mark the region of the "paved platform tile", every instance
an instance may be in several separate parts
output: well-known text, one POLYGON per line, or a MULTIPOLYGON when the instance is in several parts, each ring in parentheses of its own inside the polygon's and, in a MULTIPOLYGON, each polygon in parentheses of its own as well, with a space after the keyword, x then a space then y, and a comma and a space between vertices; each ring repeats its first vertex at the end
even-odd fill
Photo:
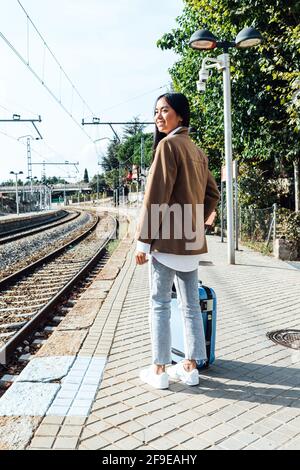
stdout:
POLYGON ((31 383, 24 382, 20 383, 14 383, 0 399, 0 416, 44 416, 52 402, 60 387, 58 384, 40 383, 31 383))

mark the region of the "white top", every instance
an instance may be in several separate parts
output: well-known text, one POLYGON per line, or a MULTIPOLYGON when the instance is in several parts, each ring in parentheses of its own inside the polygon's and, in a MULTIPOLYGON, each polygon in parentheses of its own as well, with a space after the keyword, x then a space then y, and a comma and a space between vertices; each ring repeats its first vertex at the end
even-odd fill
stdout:
POLYGON ((137 240, 136 250, 147 254, 154 257, 158 261, 162 264, 176 271, 188 272, 196 270, 198 268, 200 259, 201 259, 201 254, 191 255, 180 255, 158 252, 152 252, 150 255, 150 249, 151 245, 137 240))
MULTIPOLYGON (((201 259, 202 254, 188 255, 181 255, 166 253, 156 252, 152 252, 151 254, 157 261, 166 266, 176 271, 189 272, 198 269, 200 259, 201 259)), ((137 240, 137 245, 136 250, 150 255, 150 252, 151 245, 137 240)), ((182 127, 178 127, 167 135, 172 135, 176 133, 182 127)))

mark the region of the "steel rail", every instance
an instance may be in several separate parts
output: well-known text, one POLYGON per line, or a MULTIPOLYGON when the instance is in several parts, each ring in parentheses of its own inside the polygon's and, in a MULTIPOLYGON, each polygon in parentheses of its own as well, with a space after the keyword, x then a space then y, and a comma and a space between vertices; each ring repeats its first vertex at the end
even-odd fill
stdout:
MULTIPOLYGON (((107 245, 111 241, 112 237, 116 234, 118 226, 118 221, 114 219, 114 226, 107 238, 91 259, 87 261, 83 267, 68 282, 49 300, 47 304, 38 311, 31 320, 29 320, 0 350, 0 364, 6 364, 8 359, 10 358, 18 346, 35 331, 37 326, 41 324, 53 311, 53 307, 58 303, 60 299, 70 291, 78 281, 82 279, 91 268, 100 260, 107 245)), ((90 233, 95 229, 99 221, 99 217, 97 217, 96 223, 83 234, 56 251, 18 272, 0 282, 0 289, 2 286, 4 281, 11 284, 20 277, 34 270, 34 268, 58 255, 69 246, 81 241, 90 233)))
POLYGON ((19 278, 28 274, 34 269, 38 267, 44 263, 49 261, 61 254, 64 251, 71 245, 79 242, 89 234, 94 229, 95 229, 99 221, 99 217, 97 217, 95 223, 87 230, 85 232, 74 239, 72 241, 68 242, 61 247, 53 251, 47 255, 41 258, 27 266, 16 272, 0 280, 0 292, 4 287, 17 281, 19 278))
MULTIPOLYGON (((66 217, 68 214, 68 212, 64 210, 61 210, 48 215, 48 219, 46 218, 41 219, 41 217, 36 216, 36 220, 33 220, 33 223, 26 225, 23 227, 19 227, 9 230, 0 232, 0 237, 2 238, 8 235, 11 235, 16 234, 22 231, 30 230, 32 228, 37 227, 43 225, 48 222, 51 217, 56 217, 56 219, 52 221, 59 220, 63 217, 66 217)), ((22 221, 25 222, 30 222, 30 217, 26 218, 23 218, 22 221)), ((15 222, 14 218, 13 220, 12 218, 11 222, 15 222)), ((10 220, 7 220, 8 226, 9 224, 10 220)), ((5 221, 2 225, 6 226, 5 225, 5 221)))
POLYGON ((5 237, 0 234, 0 245, 14 241, 34 234, 39 233, 72 221, 76 219, 81 213, 77 211, 73 211, 75 215, 67 220, 64 220, 72 213, 68 213, 58 219, 51 222, 46 223, 40 223, 33 225, 34 228, 30 227, 24 228, 22 231, 17 229, 4 233, 5 237))

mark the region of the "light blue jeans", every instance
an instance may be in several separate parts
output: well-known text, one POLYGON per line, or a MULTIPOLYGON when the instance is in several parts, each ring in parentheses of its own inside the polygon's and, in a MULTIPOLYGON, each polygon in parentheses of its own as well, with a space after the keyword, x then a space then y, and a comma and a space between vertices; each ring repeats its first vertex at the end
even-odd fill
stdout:
POLYGON ((150 315, 149 320, 152 345, 152 358, 154 364, 164 365, 172 363, 171 354, 171 329, 170 325, 171 315, 171 293, 173 282, 175 283, 178 304, 183 316, 183 330, 185 351, 185 358, 192 360, 206 360, 206 349, 204 329, 199 302, 198 287, 198 270, 187 272, 176 271, 162 264, 151 255, 149 262, 150 304, 150 315))

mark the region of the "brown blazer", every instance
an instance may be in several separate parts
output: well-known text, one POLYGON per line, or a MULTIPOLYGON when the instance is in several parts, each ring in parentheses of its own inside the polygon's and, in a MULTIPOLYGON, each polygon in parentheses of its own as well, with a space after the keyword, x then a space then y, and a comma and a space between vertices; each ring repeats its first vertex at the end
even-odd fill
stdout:
POLYGON ((198 254, 207 252, 204 223, 215 209, 219 200, 219 193, 216 182, 208 169, 208 160, 205 154, 192 141, 188 135, 188 128, 182 127, 174 134, 167 136, 159 142, 154 160, 150 168, 145 191, 145 195, 135 238, 140 241, 151 245, 151 252, 155 251, 159 252, 186 255, 198 254), (198 240, 193 246, 189 244, 198 240), (185 229, 190 226, 190 231, 185 229))

